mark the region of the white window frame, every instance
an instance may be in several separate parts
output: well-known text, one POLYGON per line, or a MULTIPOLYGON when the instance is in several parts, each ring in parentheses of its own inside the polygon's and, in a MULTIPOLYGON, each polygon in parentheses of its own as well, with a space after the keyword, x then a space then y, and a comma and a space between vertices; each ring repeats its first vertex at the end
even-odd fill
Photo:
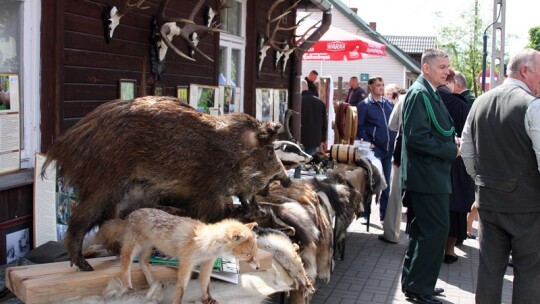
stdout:
POLYGON ((236 84, 236 86, 241 88, 240 101, 240 107, 239 111, 243 112, 244 108, 244 101, 243 90, 244 86, 245 64, 245 57, 246 41, 245 37, 246 27, 247 0, 231 0, 236 1, 241 4, 242 17, 240 24, 240 35, 242 36, 231 35, 227 33, 220 33, 220 49, 225 47, 226 54, 225 58, 226 62, 224 64, 226 68, 226 74, 225 76, 227 80, 231 80, 231 69, 229 68, 231 65, 232 49, 236 49, 240 51, 240 60, 239 65, 240 65, 238 73, 239 80, 236 84))
POLYGON ((22 110, 21 116, 22 120, 21 151, 21 169, 30 168, 34 167, 35 159, 35 153, 40 151, 40 143, 41 135, 40 124, 41 120, 40 109, 40 95, 41 65, 40 57, 41 25, 41 1, 35 0, 26 1, 18 0, 23 2, 22 13, 23 23, 21 51, 22 57, 19 73, 20 77, 22 110))

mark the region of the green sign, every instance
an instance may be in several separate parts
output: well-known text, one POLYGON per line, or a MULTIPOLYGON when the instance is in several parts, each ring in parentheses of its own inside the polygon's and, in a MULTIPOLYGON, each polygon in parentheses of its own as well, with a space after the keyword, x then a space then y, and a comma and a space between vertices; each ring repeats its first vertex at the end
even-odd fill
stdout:
POLYGON ((369 78, 369 74, 367 73, 361 73, 360 76, 360 81, 363 82, 368 82, 369 78))

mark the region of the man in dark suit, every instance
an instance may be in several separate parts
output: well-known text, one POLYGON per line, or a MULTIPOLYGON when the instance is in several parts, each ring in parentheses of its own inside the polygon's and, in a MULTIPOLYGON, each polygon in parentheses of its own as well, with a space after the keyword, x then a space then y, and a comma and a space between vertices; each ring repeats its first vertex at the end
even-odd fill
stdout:
POLYGON ((314 96, 319 97, 318 88, 314 81, 316 81, 318 76, 318 72, 314 70, 312 70, 305 79, 306 83, 307 81, 308 90, 313 93, 314 96))
POLYGON ((454 81, 455 79, 454 93, 460 94, 462 96, 466 99, 466 103, 470 108, 474 102, 476 98, 467 87, 467 82, 465 76, 460 72, 456 71, 454 81))
POLYGON ((480 259, 475 299, 477 304, 501 303, 502 287, 511 251, 514 273, 512 303, 539 303, 540 299, 540 134, 540 65, 540 52, 530 49, 526 49, 513 56, 508 65, 508 76, 501 85, 481 95, 474 104, 468 116, 464 127, 462 140, 463 158, 467 171, 475 179, 476 189, 476 203, 479 212, 480 250, 480 259))
POLYGON ((451 117, 436 91, 437 87, 444 84, 449 73, 449 57, 443 50, 429 49, 423 52, 421 61, 422 73, 410 88, 405 100, 403 110, 403 128, 401 174, 401 188, 407 191, 411 199, 410 206, 414 210, 415 218, 411 221, 409 246, 405 256, 402 275, 402 289, 409 299, 417 303, 442 304, 435 296, 445 291, 439 288, 435 288, 442 262, 446 240, 449 230, 449 194, 452 190, 451 179, 451 162, 460 154, 454 138, 455 133, 451 117))
POLYGON ((357 76, 352 76, 354 77, 351 77, 349 82, 350 88, 347 97, 345 101, 353 106, 357 106, 358 103, 364 100, 367 96, 365 91, 359 86, 359 82, 357 76))
POLYGON ((313 155, 317 152, 318 148, 323 146, 326 140, 327 134, 327 125, 326 106, 323 101, 314 95, 309 89, 306 81, 302 81, 301 85, 302 90, 301 131, 301 142, 304 146, 306 153, 313 155))

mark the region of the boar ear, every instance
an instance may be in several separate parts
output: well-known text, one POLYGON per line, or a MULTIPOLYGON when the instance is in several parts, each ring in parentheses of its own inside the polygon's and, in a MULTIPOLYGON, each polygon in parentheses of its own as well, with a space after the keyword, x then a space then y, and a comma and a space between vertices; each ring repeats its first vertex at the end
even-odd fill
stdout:
POLYGON ((230 239, 237 242, 242 240, 246 238, 246 236, 243 232, 237 231, 235 231, 231 233, 229 237, 230 237, 230 239))
POLYGON ((280 123, 274 122, 266 121, 260 124, 258 138, 265 144, 272 142, 277 135, 278 134, 283 133, 283 127, 280 123))
POLYGON ((253 223, 248 223, 244 225, 251 230, 253 230, 255 232, 259 231, 258 230, 258 224, 255 222, 251 222, 253 223))
POLYGON ((247 130, 242 133, 240 138, 243 143, 250 147, 257 147, 259 141, 258 141, 256 132, 255 132, 251 130, 247 130))

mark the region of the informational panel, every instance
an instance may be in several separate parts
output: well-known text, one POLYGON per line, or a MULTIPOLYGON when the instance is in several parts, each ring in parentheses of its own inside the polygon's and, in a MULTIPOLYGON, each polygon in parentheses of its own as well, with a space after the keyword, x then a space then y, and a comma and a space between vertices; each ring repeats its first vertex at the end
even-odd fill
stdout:
POLYGON ((17 74, 5 73, 0 73, 0 174, 19 170, 20 166, 20 160, 21 132, 20 128, 21 122, 20 112, 19 79, 17 74))

